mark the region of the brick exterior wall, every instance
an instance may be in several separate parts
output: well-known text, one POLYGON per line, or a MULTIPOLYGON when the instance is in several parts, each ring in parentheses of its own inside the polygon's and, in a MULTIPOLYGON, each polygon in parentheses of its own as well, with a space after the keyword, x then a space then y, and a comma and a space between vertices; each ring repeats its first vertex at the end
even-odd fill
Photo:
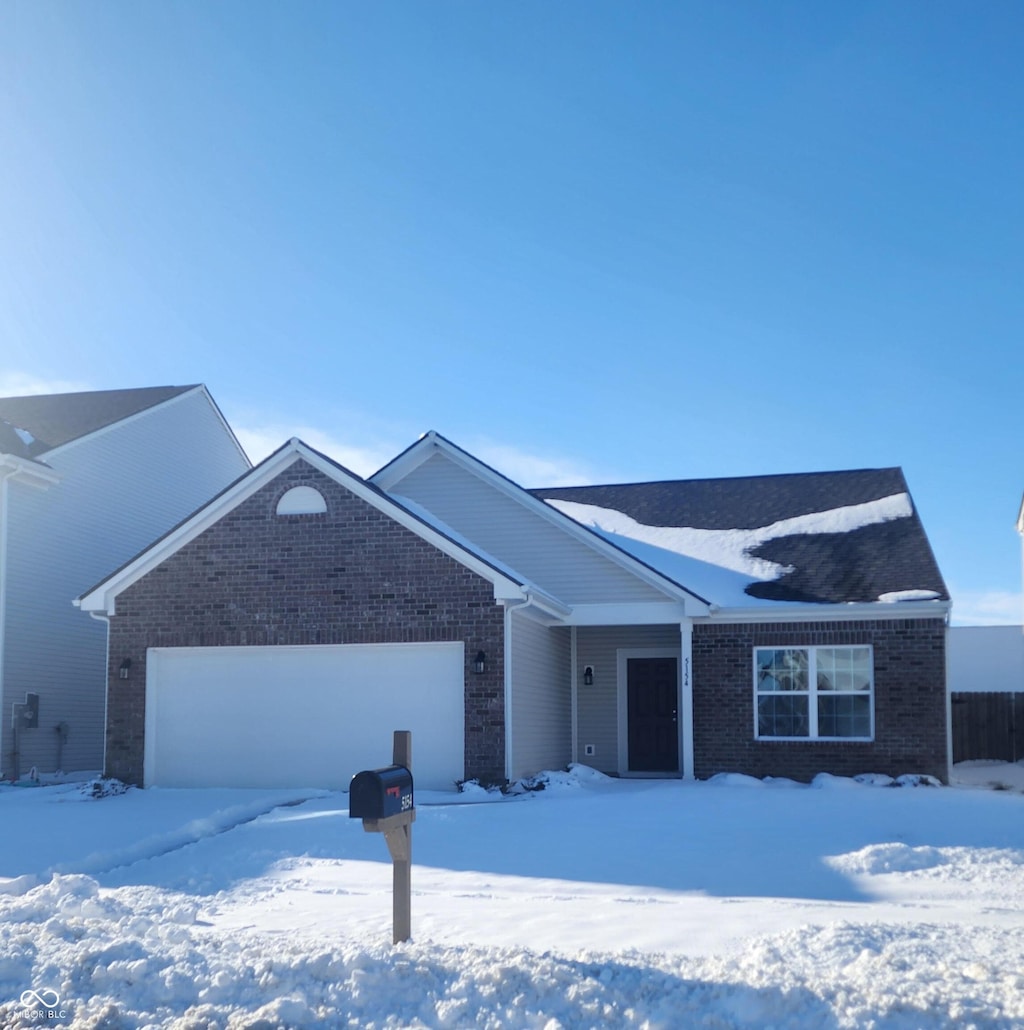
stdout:
POLYGON ((106 774, 137 785, 143 782, 146 648, 458 641, 465 642, 465 776, 497 781, 504 779, 504 616, 494 599, 492 585, 305 462, 299 461, 116 597, 116 615, 111 617, 106 774), (297 485, 313 486, 326 497, 326 514, 276 516, 278 498, 297 485), (482 676, 471 671, 472 659, 481 648, 487 655, 487 671, 482 676), (130 680, 118 679, 118 669, 125 656, 132 660, 130 680))
POLYGON ((693 639, 693 674, 695 775, 704 779, 718 772, 738 771, 757 777, 780 776, 807 781, 820 771, 846 776, 873 771, 895 776, 907 773, 926 773, 947 780, 945 653, 945 625, 943 619, 896 619, 840 622, 694 625, 693 639), (754 647, 847 646, 860 644, 873 646, 875 739, 870 742, 769 741, 755 739, 753 655, 754 647))

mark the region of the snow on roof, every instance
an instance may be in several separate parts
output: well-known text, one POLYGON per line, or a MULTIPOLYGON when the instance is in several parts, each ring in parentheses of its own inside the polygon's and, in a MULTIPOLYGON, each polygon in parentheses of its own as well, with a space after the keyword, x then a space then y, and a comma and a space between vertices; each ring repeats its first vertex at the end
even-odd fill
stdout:
POLYGON ((711 529, 646 525, 620 511, 579 502, 548 498, 547 502, 578 522, 593 529, 612 542, 680 584, 722 605, 748 605, 757 600, 743 590, 753 582, 767 582, 793 571, 792 567, 753 556, 751 552, 768 541, 787 536, 847 533, 864 527, 911 516, 914 510, 909 494, 902 492, 868 502, 845 506, 780 520, 766 526, 750 529, 711 529))
POLYGON ((910 589, 906 590, 894 591, 883 593, 878 597, 878 601, 884 603, 895 603, 911 601, 932 600, 940 596, 937 591, 920 589, 910 589))

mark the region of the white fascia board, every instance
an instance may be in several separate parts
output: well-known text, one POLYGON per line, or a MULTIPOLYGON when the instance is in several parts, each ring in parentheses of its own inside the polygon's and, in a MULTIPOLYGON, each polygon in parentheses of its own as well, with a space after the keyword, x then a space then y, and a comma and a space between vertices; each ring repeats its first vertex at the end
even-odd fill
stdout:
POLYGON ((60 482, 61 475, 51 468, 37 461, 10 454, 0 454, 0 469, 6 470, 6 479, 41 489, 45 489, 60 482))
POLYGON ((929 601, 884 603, 878 602, 839 604, 802 604, 783 602, 769 605, 746 608, 723 608, 712 611, 707 621, 717 623, 746 623, 821 622, 942 618, 947 621, 952 606, 950 601, 929 601))
MULTIPOLYGON (((231 441, 248 468, 253 468, 252 461, 238 440, 235 433, 205 385, 203 383, 199 388, 231 441)), ((191 396, 194 391, 189 391, 185 396, 191 396)))
POLYGON ((440 449, 441 440, 436 432, 432 430, 421 435, 418 440, 370 476, 367 481, 371 483, 388 493, 394 486, 431 457, 435 450, 440 449))
POLYGON ((535 497, 524 488, 431 430, 400 456, 372 476, 370 481, 385 491, 389 491, 406 476, 438 451, 460 466, 531 511, 634 575, 648 585, 674 599, 685 600, 697 609, 691 614, 704 614, 708 608, 708 602, 654 570, 557 509, 535 497))
POLYGON ((400 506, 374 490, 294 437, 276 453, 118 571, 73 603, 83 610, 116 614, 116 596, 199 535, 297 461, 304 460, 366 502, 381 511, 443 552, 493 584, 495 600, 522 599, 528 594, 525 588, 439 533, 400 506))
POLYGON ((565 624, 572 626, 609 626, 671 624, 678 625, 688 618, 685 605, 675 602, 640 602, 638 603, 600 603, 575 605, 570 616, 564 620, 565 624))

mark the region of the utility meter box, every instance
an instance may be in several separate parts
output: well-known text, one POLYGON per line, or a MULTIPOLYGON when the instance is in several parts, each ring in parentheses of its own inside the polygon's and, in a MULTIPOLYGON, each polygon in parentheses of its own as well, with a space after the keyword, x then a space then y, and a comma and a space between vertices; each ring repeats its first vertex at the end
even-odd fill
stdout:
POLYGON ((411 812, 414 808, 413 778, 409 769, 399 764, 383 768, 359 772, 352 778, 349 793, 349 817, 373 820, 380 820, 411 812))
POLYGON ((13 707, 13 715, 15 727, 19 729, 31 729, 38 728, 39 722, 39 695, 35 693, 26 693, 24 703, 14 702, 13 707))

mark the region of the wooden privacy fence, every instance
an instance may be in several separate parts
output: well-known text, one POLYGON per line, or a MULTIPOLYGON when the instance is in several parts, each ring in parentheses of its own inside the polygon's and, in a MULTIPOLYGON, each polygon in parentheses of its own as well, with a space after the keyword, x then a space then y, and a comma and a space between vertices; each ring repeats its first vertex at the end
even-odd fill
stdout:
POLYGON ((997 759, 1014 762, 1024 758, 1024 692, 958 692, 951 695, 953 749, 953 762, 958 762, 977 759, 997 759))

